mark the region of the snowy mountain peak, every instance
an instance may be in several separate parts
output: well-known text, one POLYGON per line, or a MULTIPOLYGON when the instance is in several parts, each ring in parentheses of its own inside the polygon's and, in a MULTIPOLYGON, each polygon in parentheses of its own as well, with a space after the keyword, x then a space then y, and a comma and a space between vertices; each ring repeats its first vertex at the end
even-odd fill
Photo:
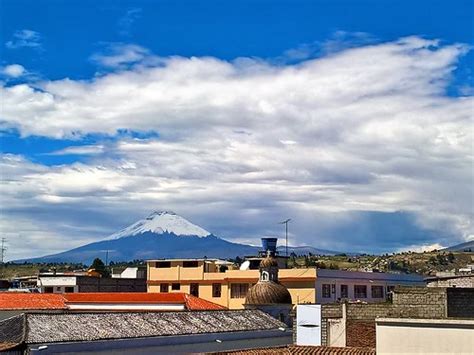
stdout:
POLYGON ((190 222, 184 218, 171 211, 154 211, 149 216, 106 238, 107 240, 133 236, 149 232, 158 234, 169 233, 173 233, 178 236, 195 236, 204 237, 210 235, 211 233, 196 225, 190 222))

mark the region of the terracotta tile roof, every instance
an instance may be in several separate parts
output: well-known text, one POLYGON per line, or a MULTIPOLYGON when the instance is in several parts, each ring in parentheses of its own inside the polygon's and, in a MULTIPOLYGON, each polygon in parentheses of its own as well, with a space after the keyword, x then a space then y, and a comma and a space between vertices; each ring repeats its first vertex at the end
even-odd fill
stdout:
POLYGON ((67 303, 104 303, 151 304, 161 304, 165 303, 178 304, 185 304, 188 310, 221 310, 227 308, 211 302, 185 293, 71 293, 63 295, 67 303))
POLYGON ((51 294, 29 293, 0 293, 0 310, 44 310, 67 309, 64 298, 59 294, 51 294))
POLYGON ((0 309, 7 310, 47 310, 68 309, 68 304, 88 303, 99 304, 111 303, 114 304, 184 304, 188 310, 221 310, 226 308, 217 304, 183 293, 132 293, 76 293, 56 294, 22 293, 0 293, 0 309))
POLYGON ((298 354, 304 355, 306 354, 313 355, 375 355, 376 353, 375 349, 371 348, 340 347, 311 346, 305 346, 289 345, 290 346, 260 348, 254 349, 221 352, 216 352, 211 354, 232 355, 265 355, 275 354, 279 355, 298 354))
POLYGON ((153 304, 160 303, 185 304, 185 298, 183 293, 146 293, 130 292, 128 293, 67 293, 63 295, 67 303, 126 303, 153 304))
POLYGON ((227 309, 226 307, 219 305, 203 299, 188 294, 184 294, 186 299, 186 306, 188 310, 222 310, 227 309))

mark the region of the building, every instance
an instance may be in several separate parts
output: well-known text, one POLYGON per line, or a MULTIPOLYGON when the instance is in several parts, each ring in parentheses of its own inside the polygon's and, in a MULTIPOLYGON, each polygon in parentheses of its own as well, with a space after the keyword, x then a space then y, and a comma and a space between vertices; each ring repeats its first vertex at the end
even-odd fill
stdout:
POLYGON ((428 287, 461 287, 474 288, 474 274, 469 274, 467 275, 458 275, 442 276, 430 277, 425 279, 428 287))
MULTIPOLYGON (((221 305, 231 309, 243 309, 247 293, 250 287, 259 281, 259 269, 241 270, 227 262, 215 259, 167 259, 165 260, 151 260, 147 262, 148 268, 147 272, 148 278, 147 282, 148 292, 185 292, 221 305)), ((305 269, 280 269, 279 274, 279 280, 288 290, 294 303, 312 303, 316 302, 315 289, 316 271, 314 267, 305 269)))
MULTIPOLYGON (((298 305, 296 317, 296 332, 302 330, 304 338, 307 332, 315 332, 311 339, 320 341, 311 345, 335 346, 344 347, 367 347, 376 348, 376 319, 381 318, 426 319, 474 319, 474 289, 470 288, 398 287, 393 290, 392 300, 384 303, 372 303, 350 302, 316 305, 298 305)), ((299 337, 296 333, 297 344, 299 337)))
POLYGON ((96 354, 141 354, 172 353, 199 353, 284 345, 290 344, 292 340, 291 331, 287 330, 285 324, 258 310, 223 310, 219 311, 174 312, 114 312, 108 313, 86 312, 62 313, 30 313, 18 315, 0 322, 0 349, 21 354, 27 354, 41 350, 45 353, 79 353, 92 352, 96 354))
POLYGON ((40 274, 37 279, 37 287, 41 293, 65 293, 88 292, 146 292, 146 278, 126 278, 122 277, 118 278, 108 278, 97 276, 91 276, 79 273, 49 273, 47 274, 40 274))
POLYGON ((167 293, 163 294, 157 293, 79 293, 53 294, 28 293, 0 293, 0 320, 26 312, 44 312, 105 311, 109 312, 118 311, 186 311, 221 310, 225 309, 224 307, 188 294, 180 293, 167 293))
POLYGON ((111 277, 114 278, 118 278, 139 279, 146 279, 146 267, 144 266, 142 267, 128 267, 123 270, 119 271, 115 270, 117 269, 112 268, 112 273, 111 277))
POLYGON ((325 269, 317 269, 316 285, 317 303, 324 304, 347 300, 358 300, 366 302, 385 302, 391 291, 397 286, 426 286, 423 276, 412 274, 397 274, 373 272, 367 272, 349 271, 325 269))

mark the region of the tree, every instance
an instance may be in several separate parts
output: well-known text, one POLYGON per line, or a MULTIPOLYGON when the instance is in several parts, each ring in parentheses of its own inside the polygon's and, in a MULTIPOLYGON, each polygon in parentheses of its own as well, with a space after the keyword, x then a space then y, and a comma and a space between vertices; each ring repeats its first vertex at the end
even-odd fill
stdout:
POLYGON ((109 277, 110 275, 110 273, 103 261, 99 258, 95 258, 93 262, 89 268, 89 269, 93 269, 99 273, 103 277, 109 277))

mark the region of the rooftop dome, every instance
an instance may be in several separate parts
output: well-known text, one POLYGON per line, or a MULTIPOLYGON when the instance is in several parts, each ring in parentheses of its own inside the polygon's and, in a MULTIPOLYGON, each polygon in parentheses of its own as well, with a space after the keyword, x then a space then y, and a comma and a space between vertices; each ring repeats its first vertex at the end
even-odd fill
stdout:
POLYGON ((292 302, 291 296, 287 288, 279 283, 273 282, 272 281, 266 282, 259 281, 258 283, 253 286, 248 290, 247 295, 245 300, 245 304, 252 305, 282 304, 291 304, 292 302))
POLYGON ((260 264, 260 268, 277 267, 278 267, 278 262, 276 258, 269 256, 268 256, 261 260, 260 264))

